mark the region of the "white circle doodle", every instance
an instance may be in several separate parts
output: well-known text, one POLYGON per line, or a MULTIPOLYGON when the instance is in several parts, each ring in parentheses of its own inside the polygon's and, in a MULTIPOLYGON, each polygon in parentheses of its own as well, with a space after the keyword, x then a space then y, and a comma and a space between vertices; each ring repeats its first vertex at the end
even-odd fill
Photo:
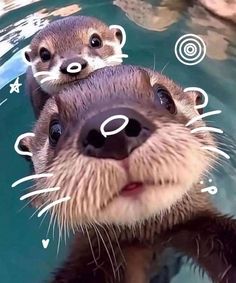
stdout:
POLYGON ((80 72, 82 68, 80 63, 74 62, 70 63, 67 67, 67 72, 72 73, 76 73, 80 72), (75 67, 77 68, 74 68, 75 67))
POLYGON ((184 92, 193 91, 197 91, 201 93, 204 97, 204 102, 202 104, 198 105, 195 106, 195 109, 199 109, 203 108, 207 106, 209 100, 208 97, 207 93, 202 89, 198 87, 188 87, 184 89, 184 92))
POLYGON ((31 152, 27 152, 20 150, 18 146, 19 146, 20 141, 25 137, 29 136, 33 137, 36 135, 33 133, 25 133, 23 134, 22 134, 17 138, 15 143, 14 146, 15 151, 20 155, 31 156, 32 156, 32 153, 31 152))
POLYGON ((122 34, 122 39, 121 46, 119 47, 123 48, 124 44, 125 46, 126 40, 126 34, 125 30, 122 26, 118 25, 111 25, 110 24, 109 29, 113 29, 115 28, 120 30, 122 34))
POLYGON ((194 34, 188 34, 181 36, 176 42, 174 51, 177 59, 182 63, 186 65, 195 65, 201 62, 204 58, 206 54, 206 47, 205 43, 202 38, 194 34))
POLYGON ((106 138, 107 136, 116 134, 123 130, 127 125, 129 122, 129 118, 127 116, 123 115, 114 115, 108 118, 101 124, 100 129, 101 132, 104 137, 106 138), (106 132, 104 128, 105 128, 105 127, 110 121, 115 120, 117 119, 123 119, 124 121, 124 123, 118 128, 112 131, 110 131, 106 132))

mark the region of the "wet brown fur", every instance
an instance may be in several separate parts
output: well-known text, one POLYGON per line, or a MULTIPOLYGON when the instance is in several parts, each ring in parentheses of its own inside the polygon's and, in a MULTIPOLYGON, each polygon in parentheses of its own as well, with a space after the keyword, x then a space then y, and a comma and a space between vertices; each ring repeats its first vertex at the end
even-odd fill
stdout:
MULTIPOLYGON (((93 192, 87 186, 87 182, 93 181, 92 175, 87 181, 83 174, 92 169, 88 159, 78 154, 78 149, 75 144, 85 120, 96 112, 108 107, 114 107, 118 105, 128 105, 143 113, 157 125, 159 135, 155 138, 162 142, 165 130, 169 127, 169 136, 176 136, 177 144, 175 140, 170 140, 163 156, 159 152, 159 157, 169 164, 168 157, 172 156, 172 164, 176 157, 179 163, 178 170, 182 170, 181 163, 186 156, 188 147, 194 152, 194 148, 203 145, 214 145, 214 138, 208 133, 197 133, 193 139, 189 132, 193 127, 205 125, 203 121, 196 122, 187 129, 182 126, 198 113, 194 110, 196 93, 184 93, 182 88, 166 77, 146 69, 129 66, 119 66, 96 71, 78 85, 69 87, 57 96, 49 99, 34 130, 36 138, 28 141, 26 145, 33 154, 33 161, 36 173, 52 172, 54 176, 45 180, 38 180, 37 187, 52 187, 60 184, 62 188, 61 196, 70 191, 73 199, 69 208, 63 204, 51 212, 63 224, 65 220, 67 224, 77 231, 81 224, 88 233, 77 233, 75 242, 70 256, 64 265, 55 275, 53 283, 66 283, 139 282, 134 276, 143 277, 142 283, 148 282, 149 267, 152 263, 152 256, 155 250, 160 251, 166 247, 174 247, 190 257, 207 272, 214 282, 221 283, 236 283, 236 263, 235 259, 236 249, 235 241, 236 237, 236 224, 234 220, 226 216, 220 215, 210 202, 207 194, 200 191, 202 187, 199 183, 199 176, 182 196, 169 206, 154 215, 125 224, 115 224, 113 217, 110 223, 105 223, 113 214, 107 208, 115 202, 119 192, 114 183, 119 181, 122 186, 128 181, 118 165, 109 171, 114 164, 109 161, 103 164, 101 160, 93 160, 96 169, 101 175, 100 183, 105 172, 114 175, 119 173, 125 180, 113 179, 114 187, 93 186, 93 192), (154 83, 165 86, 171 94, 177 106, 177 114, 174 118, 159 107, 155 108, 153 101, 153 91, 152 87, 154 83), (55 151, 47 145, 48 127, 52 115, 59 116, 64 125, 71 124, 60 139, 55 151), (79 158, 84 162, 82 168, 78 160, 79 158), (134 274, 132 270, 138 270, 143 272, 134 274), (79 184, 82 177, 84 188, 79 184), (172 154, 178 150, 177 156, 172 154), (111 261, 114 265, 113 271, 111 261), (74 181, 77 185, 73 186, 74 181)), ((201 170, 207 171, 215 159, 214 155, 199 151, 196 163, 191 165, 191 160, 187 160, 185 166, 192 166, 189 174, 195 176, 193 170, 198 170, 199 162, 204 164, 201 170)), ((156 190, 168 191, 178 183, 179 174, 172 169, 173 178, 169 173, 169 179, 155 178, 155 182, 159 182, 156 190)), ((145 171, 146 162, 151 155, 155 154, 157 144, 151 139, 156 148, 149 147, 149 157, 146 151, 136 150, 136 155, 143 154, 142 159, 132 159, 141 162, 141 173, 145 171)), ((53 193, 36 199, 36 206, 60 198, 53 193)), ((165 168, 161 160, 153 159, 160 164, 155 169, 162 168, 162 172, 165 176, 165 168)), ((122 207, 116 207, 117 217, 122 216, 122 207)), ((156 198, 155 203, 158 208, 160 199, 156 198)), ((137 170, 133 162, 131 170, 137 170)), ((183 172, 179 177, 187 178, 183 172)))
MULTIPOLYGON (((104 65, 112 65, 119 64, 116 62, 107 62, 106 59, 115 54, 118 54, 114 47, 106 44, 106 41, 112 42, 118 47, 120 43, 119 35, 116 34, 117 30, 115 29, 110 30, 106 24, 99 20, 93 17, 83 16, 70 16, 52 22, 35 35, 30 45, 31 51, 27 52, 33 65, 37 72, 44 71, 48 71, 57 64, 58 59, 63 59, 80 56, 82 59, 84 55, 92 57, 97 56, 104 60, 104 65), (89 48, 89 38, 93 33, 97 33, 104 42, 103 47, 96 49, 89 48), (41 62, 39 55, 39 51, 42 47, 46 48, 52 53, 52 59, 48 62, 41 62), (38 59, 37 64, 33 61, 38 59)), ((27 91, 29 93, 36 117, 38 117, 40 112, 49 96, 55 94, 66 85, 85 77, 95 69, 88 63, 88 66, 76 76, 71 77, 67 75, 60 75, 60 79, 46 83, 50 86, 50 91, 46 92, 33 76, 32 67, 30 66, 27 71, 27 77, 26 81, 27 91)))

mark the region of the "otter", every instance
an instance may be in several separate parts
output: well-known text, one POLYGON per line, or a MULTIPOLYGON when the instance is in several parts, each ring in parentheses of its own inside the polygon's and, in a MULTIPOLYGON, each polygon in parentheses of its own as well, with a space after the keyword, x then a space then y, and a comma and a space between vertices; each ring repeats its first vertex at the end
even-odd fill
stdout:
POLYGON ((37 195, 35 207, 42 207, 58 200, 63 200, 50 208, 52 217, 57 220, 61 230, 70 228, 75 232, 76 238, 71 254, 66 262, 54 275, 53 283, 75 283, 130 282, 147 283, 150 279, 150 270, 156 256, 160 255, 166 247, 173 247, 187 255, 203 268, 215 283, 236 283, 236 220, 221 214, 211 203, 207 193, 201 192, 202 186, 199 182, 207 171, 214 165, 218 155, 205 149, 204 146, 216 146, 216 140, 209 131, 190 133, 193 128, 206 126, 196 107, 201 103, 200 92, 184 92, 180 86, 163 75, 148 69, 125 65, 104 68, 96 71, 75 85, 70 85, 47 101, 33 130, 35 136, 22 139, 23 146, 32 153, 32 162, 36 173, 50 173, 50 177, 37 179, 35 189, 60 187, 60 189, 37 195), (111 119, 105 126, 106 136, 101 131, 101 124, 115 115, 122 115, 128 118, 128 122, 124 128, 112 135, 107 134, 121 127, 124 121, 120 119, 111 119))
POLYGON ((108 27, 105 23, 93 17, 85 16, 70 16, 52 22, 35 35, 30 44, 29 50, 24 53, 25 58, 30 65, 27 71, 26 82, 27 93, 29 93, 36 118, 38 118, 40 112, 49 96, 54 95, 66 85, 85 77, 90 73, 96 69, 111 65, 120 64, 124 55, 122 52, 122 47, 123 35, 122 30, 115 26, 108 27))

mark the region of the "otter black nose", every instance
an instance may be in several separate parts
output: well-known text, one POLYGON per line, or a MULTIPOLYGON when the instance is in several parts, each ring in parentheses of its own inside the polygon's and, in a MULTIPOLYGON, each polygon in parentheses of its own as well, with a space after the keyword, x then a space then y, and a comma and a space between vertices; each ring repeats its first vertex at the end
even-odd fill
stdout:
POLYGON ((128 108, 115 108, 100 113, 92 117, 86 121, 81 131, 78 142, 79 148, 85 155, 100 158, 109 158, 119 160, 123 159, 129 156, 132 151, 140 146, 145 142, 155 129, 155 125, 139 113, 132 109, 128 108))
POLYGON ((77 75, 82 69, 86 68, 87 64, 88 64, 87 61, 82 58, 78 58, 80 57, 76 58, 73 58, 64 60, 60 68, 60 70, 63 74, 67 74, 73 76, 73 75, 77 75))

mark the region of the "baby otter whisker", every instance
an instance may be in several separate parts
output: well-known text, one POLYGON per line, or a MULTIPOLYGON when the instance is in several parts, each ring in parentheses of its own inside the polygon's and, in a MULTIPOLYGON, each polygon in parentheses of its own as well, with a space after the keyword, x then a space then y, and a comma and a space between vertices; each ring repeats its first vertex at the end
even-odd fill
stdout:
POLYGON ((222 133, 224 132, 220 129, 213 127, 200 127, 196 128, 190 131, 192 133, 194 133, 204 131, 214 132, 218 133, 222 133))
POLYGON ((45 207, 38 213, 38 217, 41 217, 42 215, 43 214, 49 209, 53 207, 54 207, 54 206, 59 204, 70 200, 72 198, 69 196, 65 197, 64 197, 51 203, 45 207))
POLYGON ((52 187, 54 188, 50 188, 38 190, 28 193, 20 197, 20 200, 23 200, 30 197, 34 195, 36 195, 44 193, 56 191, 60 189, 60 187, 52 187))
POLYGON ((26 181, 33 180, 33 179, 44 178, 51 177, 54 175, 51 173, 42 173, 40 174, 36 174, 27 176, 20 179, 14 182, 11 186, 13 188, 22 183, 26 181))
POLYGON ((212 146, 202 146, 201 148, 205 150, 207 150, 215 152, 223 156, 227 159, 230 159, 230 156, 228 154, 221 150, 212 146))
POLYGON ((215 115, 222 113, 222 111, 220 110, 213 110, 215 111, 211 111, 204 113, 204 114, 193 117, 189 122, 185 125, 186 127, 192 124, 197 121, 202 119, 202 118, 210 116, 215 115))
POLYGON ((37 72, 32 76, 36 77, 40 76, 51 75, 51 71, 39 71, 41 72, 37 72))
POLYGON ((53 74, 41 80, 40 83, 42 84, 48 81, 53 81, 58 79, 59 77, 59 75, 57 74, 53 74))

